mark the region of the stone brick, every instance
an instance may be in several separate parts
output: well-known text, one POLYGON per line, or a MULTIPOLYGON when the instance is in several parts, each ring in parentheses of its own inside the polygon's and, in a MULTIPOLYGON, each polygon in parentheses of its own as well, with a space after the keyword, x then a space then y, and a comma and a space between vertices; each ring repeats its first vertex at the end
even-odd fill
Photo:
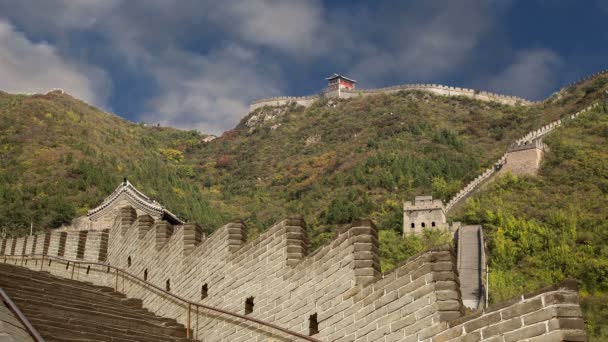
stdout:
POLYGON ((468 322, 464 324, 465 330, 467 332, 471 332, 480 328, 488 326, 492 324, 500 321, 501 319, 500 313, 489 313, 491 314, 481 316, 481 317, 474 320, 468 322))
POLYGON ((572 306, 562 306, 556 307, 556 316, 559 317, 582 317, 582 312, 580 306, 574 306, 570 305, 572 306))
POLYGON ((541 298, 537 298, 532 300, 518 304, 507 308, 501 311, 502 317, 504 319, 509 319, 517 316, 521 316, 528 313, 539 310, 543 307, 541 298))
POLYGON ((516 331, 504 334, 504 338, 505 342, 521 341, 533 337, 538 336, 547 332, 545 323, 540 323, 534 325, 522 328, 516 331))
POLYGON ((530 338, 528 342, 559 342, 563 341, 563 333, 560 331, 555 331, 539 336, 530 338))
POLYGON ((562 304, 579 304, 578 296, 576 294, 570 293, 550 293, 544 296, 545 300, 545 305, 562 304))
POLYGON ((502 334, 506 332, 513 331, 521 327, 522 325, 520 316, 510 320, 501 322, 497 324, 492 325, 483 329, 482 332, 484 338, 486 338, 497 335, 502 334))
POLYGON ((451 328, 440 334, 439 334, 433 338, 433 342, 445 342, 456 338, 461 336, 463 333, 463 329, 461 326, 457 326, 459 327, 451 328))
POLYGON ((543 321, 547 321, 556 316, 556 310, 553 308, 545 308, 545 309, 526 315, 523 317, 525 326, 526 325, 531 325, 535 323, 543 321))
POLYGON ((433 336, 441 332, 447 328, 447 324, 445 323, 439 323, 430 327, 423 329, 418 332, 418 336, 419 340, 423 340, 433 336))
POLYGON ((587 341, 587 335, 585 331, 583 330, 566 330, 562 332, 563 336, 563 341, 566 342, 583 342, 587 341))
POLYGON ((457 342, 476 342, 481 340, 481 336, 480 332, 476 331, 475 332, 469 333, 466 334, 452 341, 457 342))

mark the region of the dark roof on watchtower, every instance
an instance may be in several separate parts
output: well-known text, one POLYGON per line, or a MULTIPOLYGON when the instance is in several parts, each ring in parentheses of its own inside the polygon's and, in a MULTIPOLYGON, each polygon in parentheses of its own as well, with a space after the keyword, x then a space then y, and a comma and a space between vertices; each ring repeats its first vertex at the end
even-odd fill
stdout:
POLYGON ((333 75, 325 79, 329 81, 336 79, 343 79, 354 83, 358 82, 356 80, 349 78, 339 74, 334 73, 333 75))

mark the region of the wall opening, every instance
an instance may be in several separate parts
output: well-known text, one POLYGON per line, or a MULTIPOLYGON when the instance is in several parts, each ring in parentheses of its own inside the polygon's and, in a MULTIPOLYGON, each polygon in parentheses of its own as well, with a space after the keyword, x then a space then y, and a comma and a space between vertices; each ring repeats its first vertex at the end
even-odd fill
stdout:
POLYGON ((251 313, 253 312, 254 304, 254 297, 248 297, 245 302, 245 313, 246 315, 251 313))
POLYGON ((421 224, 422 229, 423 228, 425 228, 425 224, 423 221, 421 224))
POLYGON ((130 256, 128 256, 127 263, 129 268, 131 266, 132 262, 132 260, 130 256))
POLYGON ((144 271, 144 281, 147 281, 148 275, 148 271, 146 268, 144 271))
POLYGON ((431 224, 432 227, 435 227, 436 225, 437 224, 433 221, 431 224))
POLYGON ((26 248, 28 239, 27 235, 24 240, 22 248, 21 255, 25 255, 26 253, 26 248))
POLYGON ((411 223, 411 228, 415 228, 415 223, 411 223))
POLYGON ((33 242, 31 248, 31 252, 29 252, 33 255, 35 254, 36 244, 37 246, 38 235, 34 235, 34 237, 33 242))
POLYGON ((110 266, 108 266, 107 269, 106 273, 109 273, 110 271, 110 266))
POLYGON ((84 258, 86 242, 88 231, 80 231, 79 233, 77 249, 77 257, 78 259, 82 259, 84 258))
POLYGON ((52 260, 49 260, 48 262, 48 266, 51 266, 52 260))
POLYGON ((17 240, 16 238, 13 238, 12 243, 11 250, 11 254, 9 255, 15 255, 16 244, 17 240))
POLYGON ((166 282, 166 291, 170 291, 171 290, 170 285, 170 279, 167 279, 166 282))
POLYGON ((86 274, 89 274, 90 272, 90 265, 87 266, 86 274))
POLYGON ((311 336, 317 334, 319 331, 317 317, 317 313, 314 314, 309 316, 309 335, 311 336))
POLYGON ((66 243, 67 233, 65 232, 61 232, 60 235, 59 242, 58 253, 57 255, 61 257, 64 256, 66 243))
POLYGON ((206 283, 202 285, 201 290, 201 300, 207 298, 208 294, 208 284, 206 283))

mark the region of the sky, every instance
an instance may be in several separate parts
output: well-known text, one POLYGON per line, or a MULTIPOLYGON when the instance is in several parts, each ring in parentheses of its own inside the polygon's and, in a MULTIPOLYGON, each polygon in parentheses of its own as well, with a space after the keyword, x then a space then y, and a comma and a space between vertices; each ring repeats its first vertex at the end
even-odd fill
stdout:
POLYGON ((0 0, 0 90, 12 93, 43 93, 57 88, 87 102, 132 121, 169 126, 217 135, 232 128, 247 114, 249 103, 255 99, 280 95, 299 96, 318 93, 325 85, 325 77, 337 72, 356 79, 358 88, 371 88, 410 83, 434 83, 478 89, 535 100, 546 98, 565 85, 608 67, 608 0, 370 0, 268 0, 0 0))

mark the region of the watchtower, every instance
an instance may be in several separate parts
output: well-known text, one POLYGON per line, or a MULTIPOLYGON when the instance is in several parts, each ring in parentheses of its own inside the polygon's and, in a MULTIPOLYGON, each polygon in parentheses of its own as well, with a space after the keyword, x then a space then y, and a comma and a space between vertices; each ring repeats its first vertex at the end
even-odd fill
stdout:
POLYGON ((351 79, 339 74, 334 74, 326 79, 328 82, 328 86, 324 92, 325 96, 329 97, 333 97, 340 98, 341 92, 343 90, 355 90, 355 86, 356 80, 351 79))
POLYGON ((540 139, 535 139, 535 140, 517 145, 510 146, 506 155, 506 162, 500 171, 502 173, 510 172, 514 175, 531 175, 533 176, 537 174, 540 168, 541 162, 547 147, 540 139))
POLYGON ((435 229, 433 228, 448 230, 449 226, 446 219, 446 212, 445 207, 442 201, 438 199, 433 200, 432 196, 416 196, 414 202, 408 201, 404 202, 403 231, 404 235, 420 233, 425 229, 435 229))

